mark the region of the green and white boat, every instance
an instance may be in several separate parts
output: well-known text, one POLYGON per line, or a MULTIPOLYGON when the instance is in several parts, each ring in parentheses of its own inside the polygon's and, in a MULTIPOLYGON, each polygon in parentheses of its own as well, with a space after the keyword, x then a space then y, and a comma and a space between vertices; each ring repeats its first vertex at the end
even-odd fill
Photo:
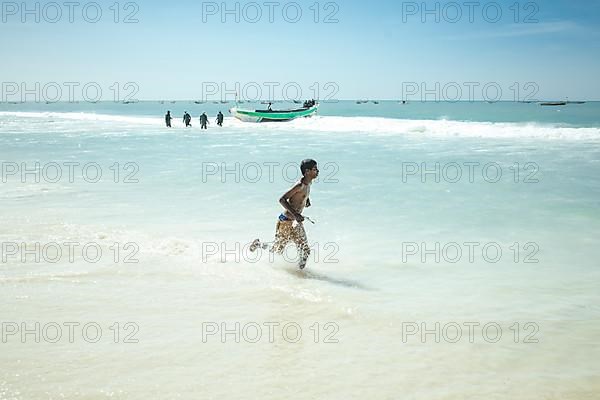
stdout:
POLYGON ((318 103, 310 107, 287 110, 243 110, 236 107, 230 109, 229 112, 236 118, 245 122, 276 122, 289 121, 297 118, 306 117, 310 117, 317 113, 319 105, 318 103))

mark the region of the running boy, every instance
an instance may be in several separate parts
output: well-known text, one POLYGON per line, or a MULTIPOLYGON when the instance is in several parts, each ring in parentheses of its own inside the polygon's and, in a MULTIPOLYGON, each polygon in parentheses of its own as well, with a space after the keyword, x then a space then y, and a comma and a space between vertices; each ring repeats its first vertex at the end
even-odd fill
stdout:
MULTIPOLYGON (((270 251, 282 254, 287 244, 294 243, 297 247, 300 259, 299 264, 300 269, 304 269, 307 261, 310 254, 310 250, 303 224, 305 219, 302 215, 304 208, 312 206, 309 199, 311 182, 318 177, 319 172, 316 161, 311 159, 307 159, 301 162, 300 170, 303 176, 301 180, 296 184, 281 197, 279 201, 286 211, 279 216, 276 228, 275 240, 271 247, 270 251)), ((250 250, 255 251, 259 246, 264 249, 268 248, 268 244, 262 243, 257 238, 251 245, 250 250)))

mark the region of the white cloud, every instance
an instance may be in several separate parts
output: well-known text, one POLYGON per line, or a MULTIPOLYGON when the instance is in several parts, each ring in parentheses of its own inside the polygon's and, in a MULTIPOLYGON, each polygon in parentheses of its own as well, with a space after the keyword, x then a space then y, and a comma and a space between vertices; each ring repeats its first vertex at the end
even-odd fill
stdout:
POLYGON ((460 35, 447 36, 446 39, 453 40, 461 40, 479 38, 505 38, 544 35, 560 33, 581 33, 585 31, 583 27, 571 21, 557 21, 532 24, 515 24, 499 26, 495 29, 460 35))

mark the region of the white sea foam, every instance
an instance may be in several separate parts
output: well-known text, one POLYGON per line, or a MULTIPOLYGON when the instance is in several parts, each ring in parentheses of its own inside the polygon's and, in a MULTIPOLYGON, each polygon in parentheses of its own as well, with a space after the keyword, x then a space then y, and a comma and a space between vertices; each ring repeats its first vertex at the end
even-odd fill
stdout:
MULTIPOLYGON (((235 133, 248 130, 255 132, 287 132, 304 131, 319 133, 362 133, 374 135, 396 135, 485 138, 529 138, 575 140, 600 140, 600 128, 592 127, 576 127, 572 126, 534 123, 481 122, 473 121, 395 119, 391 118, 371 117, 316 116, 312 118, 300 119, 284 123, 275 123, 255 124, 242 122, 232 118, 226 118, 225 127, 217 132, 220 134, 235 133)), ((104 129, 112 127, 123 129, 130 129, 138 127, 162 129, 163 123, 162 117, 113 115, 88 113, 34 112, 0 112, 0 118, 12 125, 24 119, 33 119, 56 123, 61 122, 87 122, 86 130, 92 130, 96 127, 104 129)), ((174 119, 173 124, 176 129, 182 125, 180 119, 174 119)), ((199 130, 197 123, 191 130, 199 130)), ((213 128, 206 133, 217 133, 213 128)))
POLYGON ((600 140, 600 128, 582 128, 566 126, 546 125, 534 123, 501 123, 445 120, 415 120, 372 117, 331 117, 327 116, 293 121, 285 125, 280 126, 274 125, 267 125, 272 129, 290 130, 299 129, 320 132, 333 132, 337 133, 354 132, 382 135, 404 134, 409 135, 428 135, 448 137, 515 138, 581 139, 590 140, 600 140))
POLYGON ((156 125, 157 121, 161 121, 161 119, 155 117, 133 116, 102 114, 78 112, 0 112, 0 117, 11 117, 14 122, 14 118, 33 119, 41 119, 52 122, 59 120, 76 121, 81 121, 104 122, 108 123, 156 125))

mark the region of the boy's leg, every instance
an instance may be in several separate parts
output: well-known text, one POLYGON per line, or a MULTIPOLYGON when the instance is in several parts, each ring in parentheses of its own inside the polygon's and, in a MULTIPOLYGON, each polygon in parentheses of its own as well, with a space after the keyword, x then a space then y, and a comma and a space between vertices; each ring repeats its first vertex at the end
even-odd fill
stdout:
MULTIPOLYGON (((287 244, 293 241, 293 237, 292 222, 286 222, 278 221, 276 226, 275 239, 271 245, 270 252, 275 253, 281 254, 287 244)), ((264 251, 269 247, 269 243, 262 243, 259 239, 255 239, 250 247, 250 251, 253 252, 260 246, 264 251)))
POLYGON ((274 253, 282 254, 287 244, 293 241, 293 234, 294 236, 292 225, 293 225, 292 221, 278 221, 276 227, 275 241, 272 246, 270 251, 274 253))
POLYGON ((304 269, 305 266, 310 255, 310 249, 307 238, 305 230, 303 224, 297 224, 294 228, 294 242, 297 247, 300 260, 299 265, 300 269, 304 269))

